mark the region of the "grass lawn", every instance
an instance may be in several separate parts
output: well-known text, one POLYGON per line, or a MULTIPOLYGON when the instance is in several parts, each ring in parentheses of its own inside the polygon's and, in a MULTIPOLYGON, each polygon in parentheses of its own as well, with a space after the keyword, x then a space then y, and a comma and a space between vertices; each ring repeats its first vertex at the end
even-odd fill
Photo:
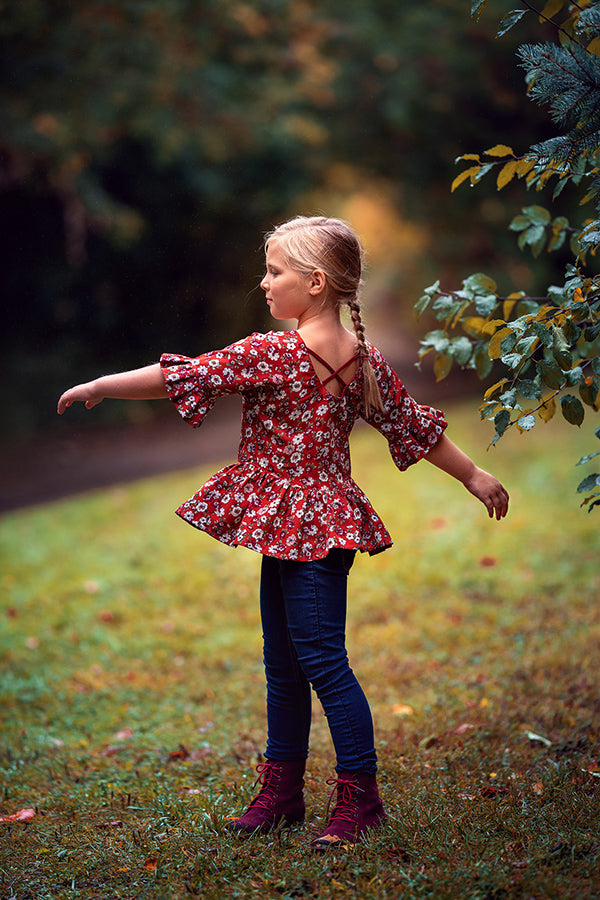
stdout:
POLYGON ((350 657, 374 709, 382 789, 390 825, 353 849, 314 856, 305 848, 324 820, 333 753, 324 718, 316 701, 307 784, 308 818, 304 827, 242 842, 224 833, 223 824, 249 800, 266 730, 257 598, 258 554, 222 546, 178 520, 171 511, 210 473, 206 470, 180 473, 7 515, 0 522, 1 559, 0 816, 35 809, 30 821, 0 823, 0 898, 331 898, 600 898, 600 613, 599 512, 581 511, 574 488, 586 472, 573 466, 581 454, 595 450, 592 433, 554 422, 525 435, 509 434, 486 455, 491 431, 470 407, 449 409, 450 436, 505 482, 513 501, 508 519, 497 524, 461 486, 426 463, 397 474, 380 437, 365 427, 353 440, 354 473, 395 537, 395 548, 373 558, 360 556, 351 575, 348 635, 350 657))

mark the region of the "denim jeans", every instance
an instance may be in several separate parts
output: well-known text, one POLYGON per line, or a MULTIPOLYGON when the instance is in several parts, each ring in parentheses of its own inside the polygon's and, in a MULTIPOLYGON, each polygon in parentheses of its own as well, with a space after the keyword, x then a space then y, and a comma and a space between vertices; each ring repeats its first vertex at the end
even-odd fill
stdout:
POLYGON ((354 550, 334 549, 323 559, 307 562, 298 562, 263 556, 260 594, 267 690, 268 735, 266 758, 280 761, 302 759, 307 757, 311 719, 311 686, 315 691, 327 717, 336 755, 336 770, 374 773, 377 769, 372 718, 367 700, 349 664, 345 644, 347 577, 355 556, 354 550))

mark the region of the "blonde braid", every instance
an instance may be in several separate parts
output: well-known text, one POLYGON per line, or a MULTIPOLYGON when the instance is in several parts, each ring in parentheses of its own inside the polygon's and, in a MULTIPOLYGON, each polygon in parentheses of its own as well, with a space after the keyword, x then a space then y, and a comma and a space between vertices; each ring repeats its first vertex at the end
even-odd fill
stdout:
POLYGON ((365 338, 365 331, 360 309, 360 303, 356 296, 347 300, 354 330, 357 339, 363 374, 363 394, 366 414, 369 416, 376 412, 381 412, 384 408, 379 388, 373 368, 369 357, 369 353, 365 338))

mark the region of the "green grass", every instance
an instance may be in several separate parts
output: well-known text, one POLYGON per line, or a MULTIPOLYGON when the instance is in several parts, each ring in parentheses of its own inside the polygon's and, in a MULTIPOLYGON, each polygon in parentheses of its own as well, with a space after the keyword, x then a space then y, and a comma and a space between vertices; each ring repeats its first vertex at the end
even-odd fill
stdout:
POLYGON ((590 898, 600 896, 599 658, 600 634, 598 543, 599 514, 580 511, 574 489, 584 473, 572 463, 590 449, 590 437, 566 426, 543 426, 527 436, 509 434, 487 455, 488 430, 465 408, 450 409, 451 437, 504 480, 513 499, 509 518, 498 524, 456 483, 424 462, 400 476, 389 461, 383 441, 367 429, 358 431, 353 444, 354 474, 385 519, 395 540, 394 549, 374 558, 359 557, 352 572, 348 638, 351 659, 373 706, 380 759, 381 788, 389 814, 389 826, 352 850, 314 857, 306 847, 324 818, 333 755, 326 723, 316 702, 307 788, 308 818, 305 827, 242 843, 223 832, 224 821, 241 810, 250 796, 265 733, 264 690, 256 591, 260 557, 247 550, 226 548, 178 520, 171 512, 210 472, 185 472, 8 515, 0 522, 2 614, 0 704, 1 815, 35 807, 32 822, 0 825, 0 897, 5 898, 373 898, 590 898))

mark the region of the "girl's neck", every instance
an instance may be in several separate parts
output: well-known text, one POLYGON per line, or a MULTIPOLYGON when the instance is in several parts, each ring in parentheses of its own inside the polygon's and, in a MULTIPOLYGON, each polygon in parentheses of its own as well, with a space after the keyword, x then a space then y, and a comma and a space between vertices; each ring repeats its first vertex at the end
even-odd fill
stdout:
POLYGON ((298 319, 297 331, 307 345, 319 351, 319 348, 338 348, 343 352, 351 352, 356 342, 356 336, 344 326, 340 318, 339 305, 327 304, 320 308, 308 311, 298 319))

